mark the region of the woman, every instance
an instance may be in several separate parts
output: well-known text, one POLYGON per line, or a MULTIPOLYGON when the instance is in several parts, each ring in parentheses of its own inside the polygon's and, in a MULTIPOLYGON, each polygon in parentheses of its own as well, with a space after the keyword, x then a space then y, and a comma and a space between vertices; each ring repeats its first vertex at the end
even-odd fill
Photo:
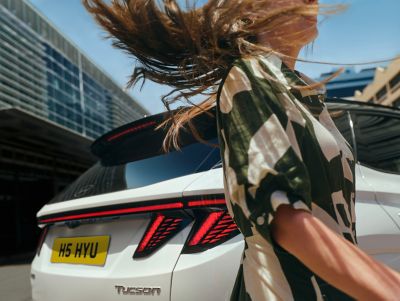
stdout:
POLYGON ((176 100, 199 94, 209 94, 209 98, 190 109, 183 109, 174 116, 164 145, 179 147, 179 130, 194 116, 216 104, 221 153, 223 159, 225 192, 228 209, 245 238, 245 248, 239 273, 230 300, 381 300, 400 300, 400 275, 370 258, 356 247, 354 203, 354 159, 351 148, 332 122, 318 84, 309 83, 309 79, 294 70, 298 54, 302 47, 312 42, 317 36, 317 15, 319 8, 316 0, 209 0, 203 7, 181 10, 175 0, 163 0, 161 8, 152 0, 114 0, 109 7, 100 0, 84 0, 86 7, 109 32, 116 46, 135 56, 142 65, 132 74, 131 85, 139 79, 149 78, 157 82, 174 86, 176 94, 163 98, 167 106, 176 100))

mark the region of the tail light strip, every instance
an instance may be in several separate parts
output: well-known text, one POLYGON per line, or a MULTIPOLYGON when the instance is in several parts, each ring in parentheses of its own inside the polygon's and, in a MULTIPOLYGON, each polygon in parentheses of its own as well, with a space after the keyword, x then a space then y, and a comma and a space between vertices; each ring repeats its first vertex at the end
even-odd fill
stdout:
POLYGON ((144 206, 129 208, 109 210, 95 212, 78 214, 61 216, 61 217, 48 218, 44 219, 39 219, 39 223, 42 224, 64 221, 83 219, 98 217, 111 216, 128 214, 137 213, 151 212, 165 210, 179 209, 183 209, 184 206, 182 202, 171 203, 165 204, 144 206))
MULTIPOLYGON (((150 255, 162 246, 169 240, 183 229, 188 224, 192 222, 193 218, 179 210, 186 209, 193 209, 195 223, 181 253, 196 253, 209 249, 226 241, 240 233, 236 225, 226 210, 225 203, 225 199, 219 196, 213 196, 196 200, 191 199, 180 201, 171 200, 150 204, 148 202, 125 208, 103 210, 95 212, 85 212, 59 216, 48 216, 38 220, 40 224, 49 224, 57 222, 86 219, 90 218, 139 213, 155 213, 132 258, 140 258, 150 255)), ((37 251, 40 252, 40 246, 37 251)))
POLYGON ((69 214, 65 214, 58 216, 51 215, 42 217, 38 219, 38 224, 47 224, 66 221, 86 219, 94 218, 98 217, 115 216, 128 214, 141 213, 148 213, 166 210, 181 209, 188 209, 209 206, 215 206, 219 207, 225 205, 225 199, 220 197, 213 198, 194 200, 183 201, 169 200, 165 201, 161 204, 158 202, 150 205, 138 204, 131 204, 129 207, 125 208, 101 210, 92 212, 81 212, 83 213, 76 212, 69 214))
POLYGON ((125 130, 107 138, 107 141, 110 142, 127 134, 128 134, 139 131, 143 129, 148 128, 157 124, 155 121, 149 121, 149 122, 132 127, 125 130))
POLYGON ((210 200, 201 200, 189 201, 188 203, 188 207, 202 207, 216 205, 225 205, 226 202, 225 199, 214 199, 210 200))

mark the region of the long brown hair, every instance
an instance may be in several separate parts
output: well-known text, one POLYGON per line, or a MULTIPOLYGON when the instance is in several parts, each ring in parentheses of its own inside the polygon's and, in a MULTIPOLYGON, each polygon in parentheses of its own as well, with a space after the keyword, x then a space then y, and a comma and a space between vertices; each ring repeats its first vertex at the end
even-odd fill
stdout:
POLYGON ((179 131, 188 128, 199 141, 206 143, 191 124, 192 118, 208 110, 215 105, 215 98, 219 84, 234 60, 240 57, 251 56, 275 51, 263 45, 257 44, 256 34, 275 29, 288 19, 280 16, 316 15, 321 8, 316 5, 284 5, 272 10, 268 10, 268 3, 274 2, 275 8, 277 0, 209 0, 205 5, 198 7, 186 1, 186 8, 182 9, 175 0, 112 0, 109 5, 102 0, 83 0, 85 7, 109 34, 114 46, 133 56, 139 63, 131 75, 128 86, 132 86, 142 80, 149 79, 157 83, 174 87, 172 92, 161 98, 171 116, 161 125, 169 128, 164 143, 164 148, 167 152, 172 146, 179 150, 179 131), (170 105, 178 100, 191 104, 190 106, 171 113, 170 105), (189 98, 196 95, 203 95, 206 99, 195 105, 189 98))

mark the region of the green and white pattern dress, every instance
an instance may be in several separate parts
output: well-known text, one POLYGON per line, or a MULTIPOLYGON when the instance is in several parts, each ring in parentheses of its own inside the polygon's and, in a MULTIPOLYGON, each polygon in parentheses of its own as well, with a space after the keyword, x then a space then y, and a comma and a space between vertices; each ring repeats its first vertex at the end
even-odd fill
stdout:
POLYGON ((354 159, 351 147, 335 126, 323 100, 324 95, 315 90, 301 90, 290 88, 296 85, 307 85, 301 76, 288 68, 277 56, 271 55, 236 60, 220 87, 217 102, 217 114, 218 132, 223 162, 225 195, 229 212, 245 237, 245 246, 240 267, 230 300, 272 301, 277 300, 352 300, 348 296, 328 284, 313 273, 298 260, 277 245, 271 238, 270 227, 279 204, 290 204, 295 208, 309 211, 334 231, 355 244, 355 213, 354 206, 355 196, 354 159))

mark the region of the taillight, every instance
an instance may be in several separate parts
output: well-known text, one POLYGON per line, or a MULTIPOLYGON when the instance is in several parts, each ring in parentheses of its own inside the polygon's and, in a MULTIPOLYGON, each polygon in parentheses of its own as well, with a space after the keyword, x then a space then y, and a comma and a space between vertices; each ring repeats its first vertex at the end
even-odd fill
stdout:
POLYGON ((184 207, 184 204, 181 202, 168 202, 164 204, 148 204, 144 205, 136 204, 130 207, 118 209, 99 210, 99 211, 83 213, 70 214, 65 214, 59 217, 41 218, 38 220, 40 224, 48 224, 58 222, 86 219, 94 218, 98 217, 119 216, 129 214, 133 214, 151 212, 157 211, 168 210, 180 209, 184 207))
POLYGON ((179 216, 165 215, 158 212, 152 219, 148 227, 133 256, 133 258, 139 258, 144 257, 149 255, 158 249, 162 246, 175 235, 183 229, 186 225, 192 221, 191 219, 184 216, 179 216))
POLYGON ((154 121, 148 121, 148 122, 134 126, 128 128, 112 135, 112 136, 106 138, 107 140, 107 142, 112 142, 111 141, 126 135, 128 134, 135 133, 142 130, 146 129, 150 127, 154 127, 157 123, 154 121))
POLYGON ((38 257, 39 255, 40 257, 40 253, 44 242, 47 234, 48 230, 49 227, 47 226, 43 228, 40 235, 38 243, 36 252, 38 257))
POLYGON ((218 210, 220 211, 206 212, 201 212, 197 213, 197 218, 182 253, 192 253, 201 252, 216 246, 226 241, 240 233, 236 225, 226 210, 218 210))
POLYGON ((149 225, 132 258, 140 258, 150 255, 158 249, 190 223, 194 220, 194 225, 183 248, 183 253, 190 253, 201 252, 221 244, 240 233, 236 225, 226 210, 225 200, 223 195, 219 195, 196 196, 192 196, 181 199, 166 199, 159 201, 148 201, 131 203, 120 205, 114 205, 92 209, 87 209, 80 211, 73 211, 57 214, 42 216, 39 219, 39 224, 47 225, 46 228, 53 223, 62 222, 69 223, 75 221, 89 221, 95 218, 99 218, 110 217, 134 214, 151 213, 153 216, 149 225))
POLYGON ((225 205, 226 202, 225 199, 221 198, 216 198, 214 199, 205 199, 195 200, 191 200, 187 202, 187 206, 191 208, 198 207, 217 206, 225 205))

